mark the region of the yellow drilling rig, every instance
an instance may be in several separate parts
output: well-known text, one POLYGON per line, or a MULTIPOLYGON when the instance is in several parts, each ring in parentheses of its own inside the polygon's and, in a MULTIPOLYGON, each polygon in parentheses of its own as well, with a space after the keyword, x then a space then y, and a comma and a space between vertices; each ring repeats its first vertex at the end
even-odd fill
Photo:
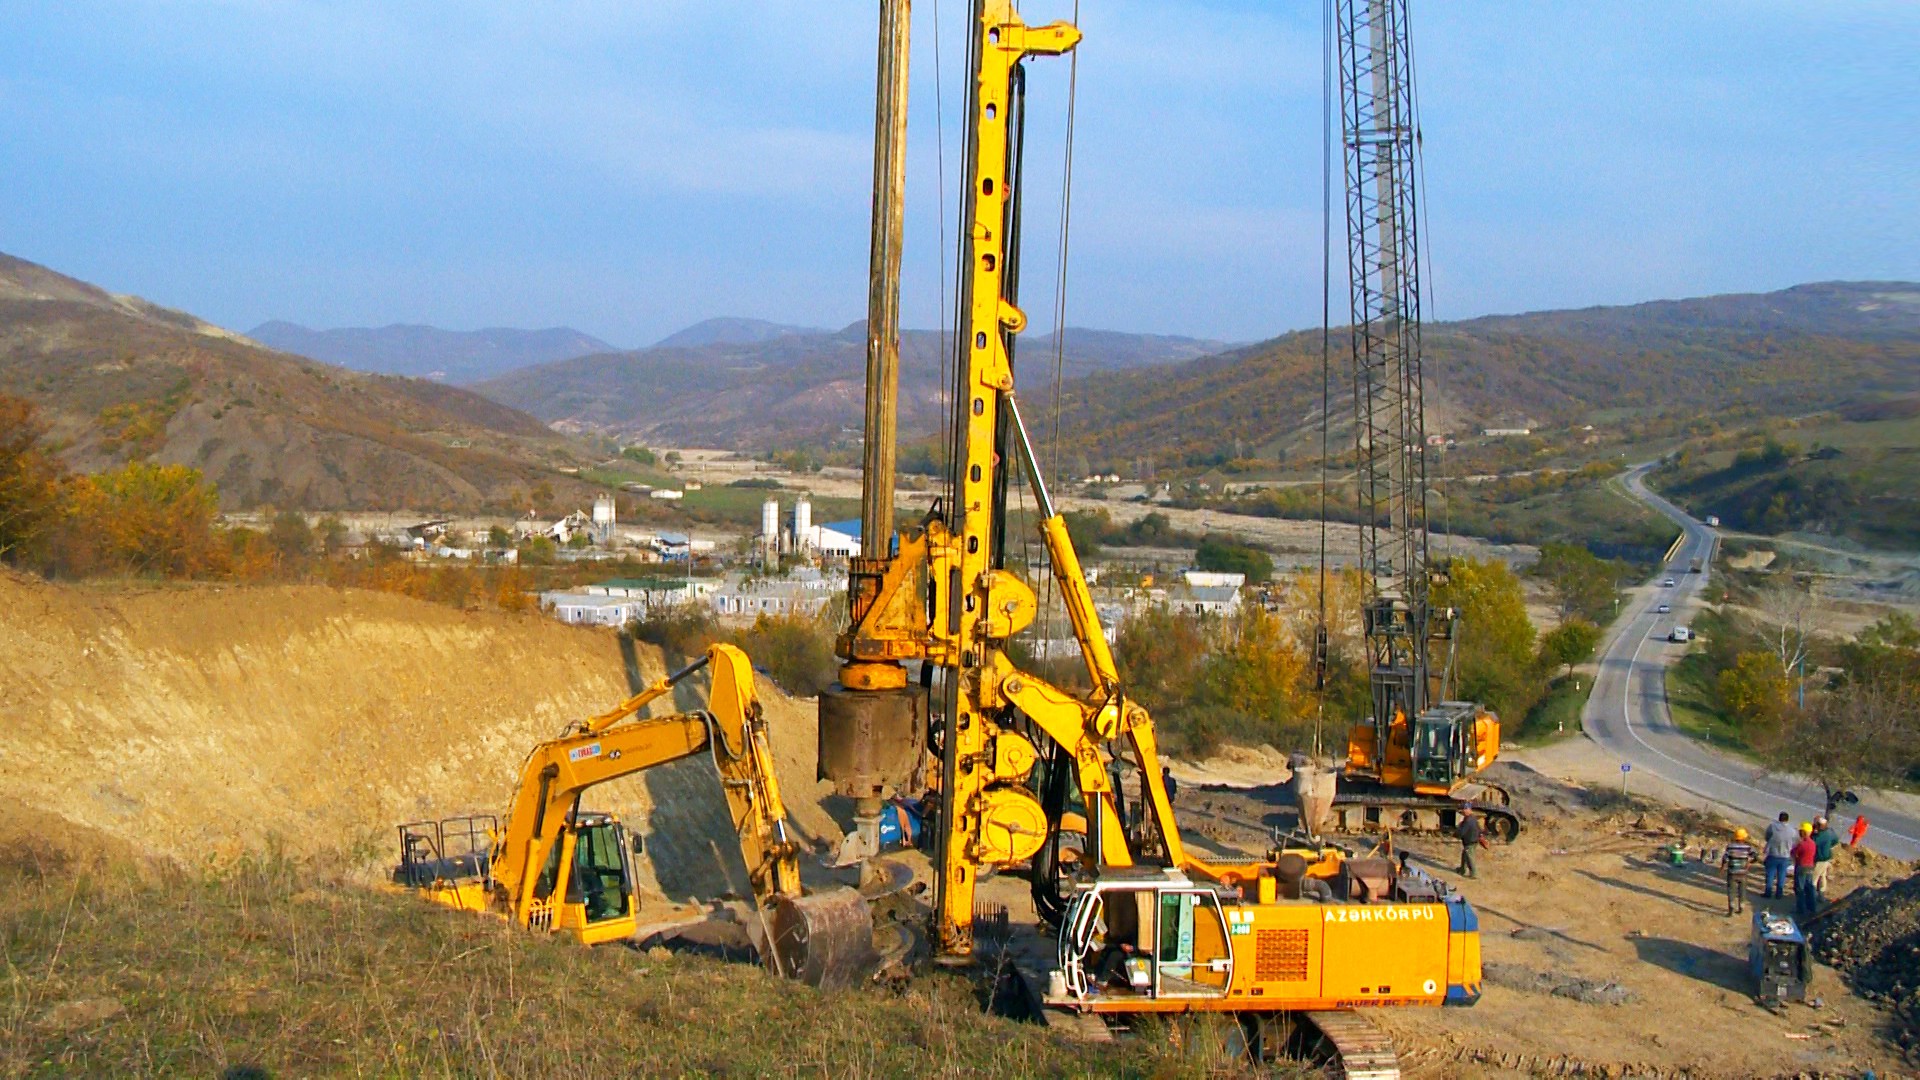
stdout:
MULTIPOLYGON (((885 152, 877 148, 861 556, 851 561, 849 622, 838 640, 840 682, 819 698, 819 774, 856 802, 856 849, 875 852, 883 799, 929 786, 938 794, 930 818, 935 883, 930 935, 938 958, 963 963, 975 953, 976 890, 985 874, 1032 864, 1035 900, 1057 926, 1054 963, 1036 992, 1049 1008, 1112 1018, 1154 1012, 1222 1012, 1242 1018, 1257 1044, 1271 1023, 1309 1017, 1328 1037, 1357 1039, 1351 1005, 1469 1004, 1479 996, 1477 917, 1466 901, 1416 869, 1327 847, 1272 850, 1259 859, 1205 860, 1185 845, 1164 785, 1152 718, 1119 675, 1066 526, 1051 498, 1015 393, 1015 345, 1027 322, 1016 293, 1020 158, 1017 119, 1025 114, 1025 62, 1074 50, 1082 36, 1071 24, 1027 25, 1009 0, 975 0, 974 14, 948 480, 943 498, 926 517, 895 532, 892 509, 898 250, 897 183, 884 174, 885 152), (1084 661, 1088 690, 1069 690, 1022 668, 1009 656, 1008 643, 1036 618, 1036 591, 1007 565, 1008 491, 1023 480, 1033 495, 1046 562, 1084 661), (1068 829, 1058 788, 1068 788, 1084 811, 1084 854, 1067 873, 1045 856, 1068 829), (1143 826, 1129 831, 1113 772, 1120 765, 1139 776, 1143 826)), ((890 115, 884 74, 879 129, 900 121, 890 115)))

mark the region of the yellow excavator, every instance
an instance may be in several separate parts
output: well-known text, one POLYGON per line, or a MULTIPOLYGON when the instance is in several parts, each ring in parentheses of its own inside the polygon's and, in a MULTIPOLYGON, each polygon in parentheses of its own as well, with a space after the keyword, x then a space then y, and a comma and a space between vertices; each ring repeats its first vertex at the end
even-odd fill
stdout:
POLYGON ((633 857, 644 849, 612 814, 582 809, 582 795, 597 785, 702 753, 710 754, 732 817, 757 909, 761 957, 773 971, 819 985, 851 982, 875 962, 869 906, 856 890, 842 888, 804 896, 799 873, 799 844, 790 838, 750 662, 737 647, 715 643, 703 658, 654 682, 610 711, 572 725, 564 734, 535 746, 527 758, 502 830, 492 814, 413 822, 399 826, 401 856, 391 880, 433 901, 462 910, 496 913, 529 930, 566 934, 588 945, 631 939, 639 926, 633 857), (639 712, 703 667, 712 673, 707 711, 640 718, 639 712))
MULTIPOLYGON (((1008 0, 975 0, 965 207, 949 477, 937 507, 895 537, 891 505, 895 344, 884 339, 888 320, 870 315, 862 554, 850 564, 848 625, 838 640, 840 679, 819 701, 819 774, 856 801, 856 836, 873 833, 885 798, 931 786, 934 892, 931 937, 940 959, 962 963, 974 955, 977 888, 991 873, 1027 865, 1040 911, 1058 925, 1053 964, 1035 993, 1049 1009, 1112 1017, 1157 1011, 1235 1014, 1257 1032, 1307 1015, 1328 1038, 1357 1037, 1352 1006, 1471 1004, 1480 992, 1478 921, 1468 902, 1416 869, 1386 858, 1356 858, 1328 845, 1277 846, 1260 858, 1207 858, 1186 846, 1165 788, 1152 718, 1119 675, 1065 523, 1050 497, 1015 395, 1014 342, 1027 321, 1017 298, 1018 118, 1025 115, 1023 64, 1031 57, 1066 54, 1082 39, 1071 24, 1029 26, 1008 0), (1020 668, 1007 647, 1036 618, 1037 594, 1007 563, 1007 491, 1022 475, 1033 495, 1046 562, 1078 643, 1089 689, 1074 691, 1020 668), (1045 853, 1063 840, 1067 794, 1076 794, 1084 819, 1084 854, 1069 870, 1045 853), (1121 766, 1139 778, 1140 824, 1131 829, 1114 776, 1121 766)), ((873 299, 897 289, 880 246, 881 190, 877 186, 873 299)))

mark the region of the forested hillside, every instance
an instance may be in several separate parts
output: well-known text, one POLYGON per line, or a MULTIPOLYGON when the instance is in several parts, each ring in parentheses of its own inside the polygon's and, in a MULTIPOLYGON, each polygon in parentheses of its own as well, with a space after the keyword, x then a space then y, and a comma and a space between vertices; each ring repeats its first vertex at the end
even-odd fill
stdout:
MULTIPOLYGON (((1901 283, 1824 283, 1760 295, 1738 295, 1620 307, 1493 317, 1427 327, 1428 431, 1471 435, 1482 427, 1534 427, 1613 423, 1634 416, 1688 417, 1754 408, 1768 414, 1797 415, 1873 395, 1920 390, 1920 285, 1901 283)), ((1101 374, 1068 383, 1061 412, 1065 450, 1085 456, 1093 467, 1119 469, 1150 455, 1163 467, 1216 465, 1256 454, 1270 461, 1290 448, 1300 455, 1318 454, 1318 441, 1305 439, 1319 417, 1322 382, 1322 341, 1318 331, 1295 333, 1240 350, 1179 365, 1101 374)), ((1347 335, 1336 331, 1331 340, 1336 424, 1351 406, 1347 335)))

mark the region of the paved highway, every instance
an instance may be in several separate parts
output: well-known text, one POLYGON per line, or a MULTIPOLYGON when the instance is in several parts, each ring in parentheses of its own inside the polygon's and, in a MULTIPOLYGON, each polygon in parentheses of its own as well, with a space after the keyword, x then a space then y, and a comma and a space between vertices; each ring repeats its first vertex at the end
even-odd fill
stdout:
MULTIPOLYGON (((1757 823, 1769 821, 1784 809, 1798 822, 1820 811, 1824 799, 1821 785, 1798 777, 1765 772, 1750 762, 1719 751, 1679 731, 1672 723, 1665 692, 1665 671, 1686 649, 1667 640, 1673 625, 1687 625, 1710 575, 1715 532, 1644 486, 1650 463, 1634 467, 1624 477, 1628 492, 1684 528, 1684 538, 1667 567, 1652 580, 1650 589, 1628 596, 1603 646, 1593 691, 1582 717, 1584 731, 1605 751, 1637 773, 1647 773, 1757 823), (1655 610, 1660 603, 1671 604, 1672 614, 1660 614, 1655 610), (1701 573, 1687 572, 1694 560, 1700 561, 1701 573), (1676 585, 1667 589, 1659 583, 1670 576, 1676 585)), ((1904 859, 1920 859, 1920 816, 1873 793, 1864 793, 1859 808, 1841 807, 1836 826, 1844 835, 1856 809, 1866 814, 1871 824, 1866 847, 1904 859)))

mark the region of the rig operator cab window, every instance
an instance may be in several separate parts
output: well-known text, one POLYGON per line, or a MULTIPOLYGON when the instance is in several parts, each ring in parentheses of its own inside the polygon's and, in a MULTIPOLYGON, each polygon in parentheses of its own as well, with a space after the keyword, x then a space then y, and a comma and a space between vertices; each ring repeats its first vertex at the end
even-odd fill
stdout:
POLYGON ((1232 979, 1233 962, 1227 921, 1218 894, 1171 871, 1156 870, 1148 872, 1119 872, 1114 878, 1099 881, 1074 897, 1061 924, 1059 959, 1069 997, 1081 1000, 1097 997, 1172 998, 1212 998, 1225 996, 1232 979))

